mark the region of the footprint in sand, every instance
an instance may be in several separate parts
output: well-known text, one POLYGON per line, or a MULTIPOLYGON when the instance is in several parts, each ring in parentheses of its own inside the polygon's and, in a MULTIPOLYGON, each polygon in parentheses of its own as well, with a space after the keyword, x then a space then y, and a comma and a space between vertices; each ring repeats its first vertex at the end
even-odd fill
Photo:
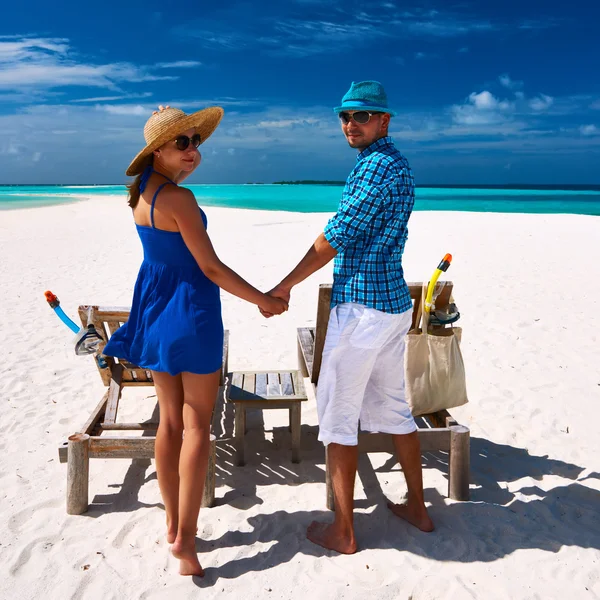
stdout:
POLYGON ((55 509, 63 504, 61 499, 52 499, 29 506, 14 514, 10 519, 8 523, 8 529, 15 534, 19 534, 28 529, 32 529, 32 518, 35 517, 35 521, 45 520, 44 514, 48 514, 46 509, 55 509))

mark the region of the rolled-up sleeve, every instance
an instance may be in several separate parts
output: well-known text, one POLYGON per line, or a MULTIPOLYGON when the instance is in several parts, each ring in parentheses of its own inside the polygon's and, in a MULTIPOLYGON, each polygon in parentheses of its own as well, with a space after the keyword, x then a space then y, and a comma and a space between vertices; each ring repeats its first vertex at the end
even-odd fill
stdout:
POLYGON ((347 196, 343 199, 337 212, 328 222, 324 230, 324 236, 332 247, 338 252, 343 250, 365 230, 376 216, 381 212, 387 185, 365 185, 357 184, 347 196))

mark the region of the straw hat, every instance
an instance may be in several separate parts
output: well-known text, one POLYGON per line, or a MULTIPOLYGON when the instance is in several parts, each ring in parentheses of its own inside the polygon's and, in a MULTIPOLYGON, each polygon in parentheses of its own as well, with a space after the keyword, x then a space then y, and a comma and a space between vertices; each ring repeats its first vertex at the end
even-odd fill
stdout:
POLYGON ((153 113, 148 120, 144 128, 144 135, 146 143, 146 147, 138 153, 126 171, 126 176, 134 176, 143 171, 141 167, 145 158, 168 141, 174 139, 184 131, 193 128, 200 134, 202 143, 208 139, 220 122, 224 113, 222 107, 210 107, 188 115, 181 110, 176 108, 167 107, 153 113))

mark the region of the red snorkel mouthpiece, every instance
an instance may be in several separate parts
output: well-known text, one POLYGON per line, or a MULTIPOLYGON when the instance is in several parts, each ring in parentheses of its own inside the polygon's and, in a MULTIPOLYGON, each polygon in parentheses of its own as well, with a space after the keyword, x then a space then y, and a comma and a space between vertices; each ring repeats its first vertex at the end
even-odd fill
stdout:
POLYGON ((440 263, 437 268, 441 271, 446 272, 450 265, 452 261, 452 255, 448 253, 448 254, 445 255, 440 263))

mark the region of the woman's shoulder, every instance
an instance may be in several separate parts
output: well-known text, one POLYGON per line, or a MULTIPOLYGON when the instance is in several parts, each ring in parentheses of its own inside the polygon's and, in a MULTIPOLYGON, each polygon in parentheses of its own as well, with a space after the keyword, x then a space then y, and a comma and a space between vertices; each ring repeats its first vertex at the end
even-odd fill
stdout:
POLYGON ((165 205, 169 207, 173 213, 173 214, 189 212, 191 210, 198 212, 198 205, 195 197, 192 191, 187 188, 174 185, 169 185, 164 188, 163 192, 166 201, 165 205))

